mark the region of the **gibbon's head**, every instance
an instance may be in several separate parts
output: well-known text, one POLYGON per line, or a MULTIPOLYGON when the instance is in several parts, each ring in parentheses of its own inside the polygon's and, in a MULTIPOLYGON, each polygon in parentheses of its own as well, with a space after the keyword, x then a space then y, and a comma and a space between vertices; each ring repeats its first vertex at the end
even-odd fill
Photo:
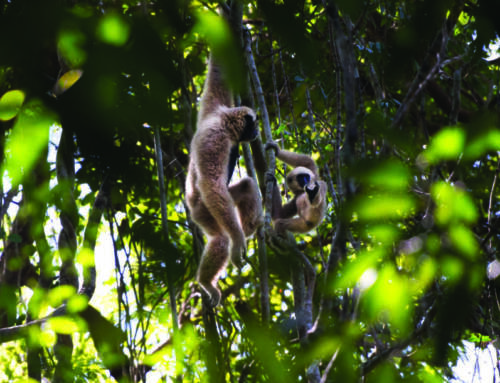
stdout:
POLYGON ((293 169, 288 175, 286 181, 289 189, 295 194, 300 194, 304 192, 305 186, 312 182, 316 181, 314 174, 310 169, 300 166, 293 169))
POLYGON ((258 135, 258 126, 256 113, 251 109, 247 107, 237 107, 233 108, 221 107, 220 111, 222 123, 231 135, 233 140, 239 142, 246 142, 253 141, 258 135))

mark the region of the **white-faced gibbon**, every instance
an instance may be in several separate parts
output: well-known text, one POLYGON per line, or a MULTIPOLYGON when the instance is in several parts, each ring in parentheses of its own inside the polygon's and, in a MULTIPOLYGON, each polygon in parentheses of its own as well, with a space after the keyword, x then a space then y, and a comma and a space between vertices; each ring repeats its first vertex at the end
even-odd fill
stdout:
POLYGON ((186 184, 186 199, 193 220, 203 231, 208 238, 197 273, 198 283, 208 295, 210 304, 215 307, 220 301, 221 293, 217 285, 218 276, 226 267, 229 255, 233 264, 240 267, 246 251, 246 237, 252 235, 263 220, 258 188, 254 180, 246 177, 233 184, 228 186, 237 158, 238 142, 254 140, 258 134, 255 111, 247 107, 231 107, 231 93, 224 84, 220 67, 211 56, 208 66, 208 71, 198 115, 197 130, 192 140, 190 150, 190 159, 186 184))
POLYGON ((273 142, 266 144, 266 150, 275 149, 276 157, 294 168, 287 176, 286 181, 288 187, 294 195, 292 200, 283 205, 279 189, 273 174, 274 182, 272 208, 271 214, 274 224, 275 229, 278 234, 283 234, 285 230, 297 233, 306 233, 319 225, 325 216, 326 208, 326 194, 327 188, 325 182, 319 179, 317 167, 314 160, 309 156, 284 150, 280 150, 277 144, 273 142))

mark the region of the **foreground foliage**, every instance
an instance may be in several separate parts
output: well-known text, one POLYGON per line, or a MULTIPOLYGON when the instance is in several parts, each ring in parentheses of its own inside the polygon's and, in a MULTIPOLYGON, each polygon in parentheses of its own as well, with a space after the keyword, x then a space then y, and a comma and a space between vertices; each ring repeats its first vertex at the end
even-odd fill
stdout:
MULTIPOLYGON (((450 378, 465 339, 481 348, 494 343, 500 325, 497 289, 500 204, 497 179, 500 168, 499 91, 500 69, 494 46, 500 28, 495 1, 254 1, 221 3, 228 24, 216 13, 217 3, 193 1, 89 2, 13 0, 0 2, 0 35, 10 37, 0 39, 0 113, 2 169, 0 284, 0 381, 23 379, 62 381, 313 381, 442 381, 450 378), (221 50, 238 102, 255 107, 262 120, 262 140, 244 148, 235 177, 246 172, 256 177, 266 197, 265 171, 275 171, 272 151, 264 153, 262 143, 274 139, 287 149, 312 154, 329 189, 327 218, 315 232, 286 239, 274 236, 268 222, 250 242, 246 266, 240 271, 230 267, 220 282, 224 301, 214 312, 204 307, 194 276, 204 243, 200 232, 191 221, 183 200, 189 143, 195 129, 197 105, 206 69, 207 47, 221 50)), ((279 183, 287 170, 277 165, 279 183)))

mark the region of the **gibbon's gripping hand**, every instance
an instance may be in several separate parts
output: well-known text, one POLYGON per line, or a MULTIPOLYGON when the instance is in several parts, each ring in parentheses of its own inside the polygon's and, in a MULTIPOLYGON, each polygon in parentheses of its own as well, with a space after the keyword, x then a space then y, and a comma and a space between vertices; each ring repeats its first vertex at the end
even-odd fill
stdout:
POLYGON ((231 260, 232 264, 240 269, 243 265, 243 260, 246 254, 246 249, 247 251, 245 237, 242 233, 242 237, 237 240, 232 240, 231 247, 231 260))
POLYGON ((308 196, 309 202, 312 204, 315 198, 319 191, 320 187, 317 181, 312 184, 309 184, 305 186, 304 190, 305 190, 308 196))
POLYGON ((273 184, 276 184, 277 182, 276 178, 273 172, 269 170, 265 172, 265 180, 266 184, 270 182, 273 182, 273 184))
POLYGON ((275 151, 275 153, 276 157, 279 153, 280 149, 277 143, 273 142, 268 142, 267 144, 266 142, 265 149, 266 151, 271 149, 275 151))

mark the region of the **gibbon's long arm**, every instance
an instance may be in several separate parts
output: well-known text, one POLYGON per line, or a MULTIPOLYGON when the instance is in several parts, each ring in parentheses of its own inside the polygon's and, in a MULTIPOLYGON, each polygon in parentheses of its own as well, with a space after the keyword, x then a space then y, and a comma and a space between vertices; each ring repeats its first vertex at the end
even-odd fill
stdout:
POLYGON ((316 164, 314 160, 309 156, 299 153, 290 152, 285 150, 279 150, 276 155, 280 160, 295 168, 296 167, 301 166, 309 169, 317 178, 318 174, 318 169, 316 164))
POLYGON ((296 197, 295 197, 284 205, 282 205, 282 199, 279 188, 275 180, 273 187, 272 202, 272 209, 271 216, 273 220, 280 218, 291 218, 297 214, 296 197))
POLYGON ((218 107, 222 105, 229 106, 232 104, 232 97, 231 93, 225 85, 224 79, 221 70, 220 66, 211 54, 209 58, 207 75, 202 96, 200 103, 200 108, 198 116, 198 121, 203 120, 208 115, 216 111, 218 107))

